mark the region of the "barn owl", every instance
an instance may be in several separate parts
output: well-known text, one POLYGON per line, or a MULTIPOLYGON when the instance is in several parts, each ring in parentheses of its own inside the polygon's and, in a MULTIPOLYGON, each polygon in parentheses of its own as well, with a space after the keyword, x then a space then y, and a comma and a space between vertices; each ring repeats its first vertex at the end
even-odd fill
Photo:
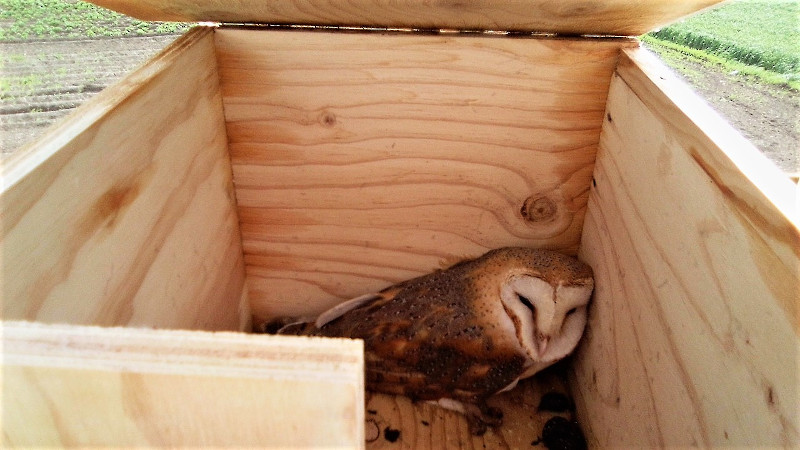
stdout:
POLYGON ((576 346, 586 325, 587 307, 593 287, 592 271, 589 266, 571 257, 549 250, 522 248, 504 248, 491 251, 476 259, 461 262, 449 268, 393 285, 379 292, 358 297, 335 306, 312 321, 291 323, 281 328, 279 334, 358 338, 364 340, 367 388, 372 391, 405 395, 413 399, 433 402, 466 415, 473 433, 482 434, 488 425, 496 426, 502 422, 502 412, 487 406, 485 400, 494 394, 512 389, 519 380, 530 376, 568 355, 576 346))

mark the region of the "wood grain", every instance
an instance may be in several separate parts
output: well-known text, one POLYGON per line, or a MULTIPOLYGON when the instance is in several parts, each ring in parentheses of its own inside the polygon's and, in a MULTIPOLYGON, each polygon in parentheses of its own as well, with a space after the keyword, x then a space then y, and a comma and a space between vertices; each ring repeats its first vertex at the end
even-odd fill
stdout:
POLYGON ((579 255, 595 269, 596 286, 587 335, 575 358, 575 378, 571 385, 577 401, 579 417, 595 446, 631 447, 797 447, 800 443, 800 366, 798 330, 800 256, 796 188, 781 172, 644 50, 624 51, 612 83, 579 255))
POLYGON ((79 324, 120 325, 205 329, 237 329, 245 326, 243 297, 244 269, 216 67, 212 29, 195 28, 141 68, 75 111, 68 119, 3 165, 0 197, 3 318, 79 324))
POLYGON ((257 320, 277 314, 316 314, 340 301, 507 244, 555 248, 574 253, 578 246, 590 178, 610 76, 620 47, 636 44, 629 40, 584 40, 481 38, 220 29, 217 33, 218 60, 252 306, 257 320))
POLYGON ((330 0, 241 0, 234 2, 211 0, 200 2, 196 0, 91 0, 96 4, 145 20, 176 21, 208 21, 236 23, 304 24, 320 25, 390 27, 431 29, 520 30, 576 35, 609 35, 638 36, 702 9, 718 3, 723 0, 528 0, 523 1, 473 0, 466 1, 394 0, 351 0, 346 2, 330 0))
POLYGON ((200 332, 43 325, 6 321, 3 326, 3 447, 54 447, 75 446, 152 447, 363 448, 364 395, 363 348, 361 341, 200 332))
POLYGON ((539 410, 540 400, 545 393, 567 393, 566 381, 562 373, 551 369, 523 381, 513 390, 490 398, 489 404, 503 411, 503 424, 496 428, 489 428, 483 436, 475 436, 470 433, 466 419, 461 414, 422 402, 413 402, 405 397, 367 392, 365 427, 366 448, 371 450, 384 449, 430 450, 447 449, 546 449, 541 440, 544 424, 555 415, 573 419, 573 412, 568 410, 557 412, 539 410))

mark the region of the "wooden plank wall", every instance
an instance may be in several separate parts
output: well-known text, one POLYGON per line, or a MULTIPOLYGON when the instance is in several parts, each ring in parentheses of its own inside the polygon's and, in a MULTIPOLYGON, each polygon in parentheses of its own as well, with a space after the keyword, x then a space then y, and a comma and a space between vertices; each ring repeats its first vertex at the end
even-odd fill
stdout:
POLYGON ((145 326, 200 329, 235 329, 245 326, 247 305, 243 298, 243 263, 213 46, 213 29, 198 28, 182 37, 149 63, 77 110, 66 121, 4 165, 0 209, 2 257, 2 318, 80 324, 145 326))
POLYGON ((3 326, 3 372, 2 447, 108 447, 359 448, 364 448, 364 406, 363 347, 361 341, 268 336, 237 333, 62 326, 7 322, 3 326))
POLYGON ((800 443, 800 349, 798 307, 800 296, 800 248, 796 188, 777 168, 643 50, 625 51, 612 83, 579 255, 595 268, 596 288, 587 334, 575 358, 575 377, 572 384, 581 422, 595 446, 655 448, 691 446, 753 448, 776 447, 796 448, 800 443))
POLYGON ((239 0, 235 2, 219 0, 90 0, 94 3, 144 20, 177 21, 209 21, 235 23, 267 23, 360 26, 471 30, 523 30, 575 35, 606 35, 637 36, 723 0, 482 0, 456 1, 404 0, 350 0, 346 2, 326 0, 239 0))
POLYGON ((315 314, 337 302, 508 244, 547 247, 575 253, 578 246, 609 80, 620 47, 633 44, 628 39, 526 39, 406 34, 300 32, 223 28, 217 32, 218 60, 252 306, 255 316, 315 314))

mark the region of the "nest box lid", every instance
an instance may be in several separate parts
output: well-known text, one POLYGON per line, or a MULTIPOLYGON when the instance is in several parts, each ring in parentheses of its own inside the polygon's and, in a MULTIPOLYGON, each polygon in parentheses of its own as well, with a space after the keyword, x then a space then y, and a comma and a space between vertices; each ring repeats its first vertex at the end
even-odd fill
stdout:
POLYGON ((468 30, 525 31, 575 35, 600 35, 633 36, 642 34, 723 1, 719 0, 347 0, 102 0, 89 0, 97 5, 120 12, 139 19, 155 21, 212 22, 255 24, 274 24, 468 30))

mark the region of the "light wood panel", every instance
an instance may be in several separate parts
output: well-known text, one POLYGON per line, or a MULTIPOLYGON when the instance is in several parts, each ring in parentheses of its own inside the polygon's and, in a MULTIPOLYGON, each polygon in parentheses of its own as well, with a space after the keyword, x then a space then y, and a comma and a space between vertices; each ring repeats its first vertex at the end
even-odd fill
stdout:
POLYGON ((79 324, 120 325, 209 329, 237 329, 245 325, 244 270, 215 58, 212 28, 197 28, 171 45, 151 61, 74 112, 68 119, 3 165, 0 204, 3 318, 79 324))
POLYGON ((649 448, 668 446, 797 447, 800 443, 800 340, 798 336, 798 301, 800 297, 800 244, 796 187, 772 164, 644 50, 625 51, 612 82, 579 256, 595 268, 596 288, 587 334, 576 356, 573 388, 581 421, 596 446, 644 447, 649 448))
POLYGON ((365 26, 433 29, 520 30, 567 34, 614 35, 640 35, 702 9, 718 3, 723 0, 508 0, 431 1, 427 0, 352 0, 347 2, 328 0, 241 0, 234 2, 215 0, 202 1, 192 0, 90 0, 94 3, 145 20, 194 21, 213 21, 233 23, 264 23, 365 26))
POLYGON ((3 447, 52 447, 75 446, 152 447, 363 448, 364 392, 362 343, 358 341, 223 333, 40 325, 7 321, 3 326, 3 447))
POLYGON ((479 38, 222 29, 216 33, 219 68, 253 312, 259 320, 277 314, 315 314, 340 301, 508 244, 555 248, 574 253, 577 249, 609 80, 620 46, 636 44, 630 40, 583 40, 479 38))

